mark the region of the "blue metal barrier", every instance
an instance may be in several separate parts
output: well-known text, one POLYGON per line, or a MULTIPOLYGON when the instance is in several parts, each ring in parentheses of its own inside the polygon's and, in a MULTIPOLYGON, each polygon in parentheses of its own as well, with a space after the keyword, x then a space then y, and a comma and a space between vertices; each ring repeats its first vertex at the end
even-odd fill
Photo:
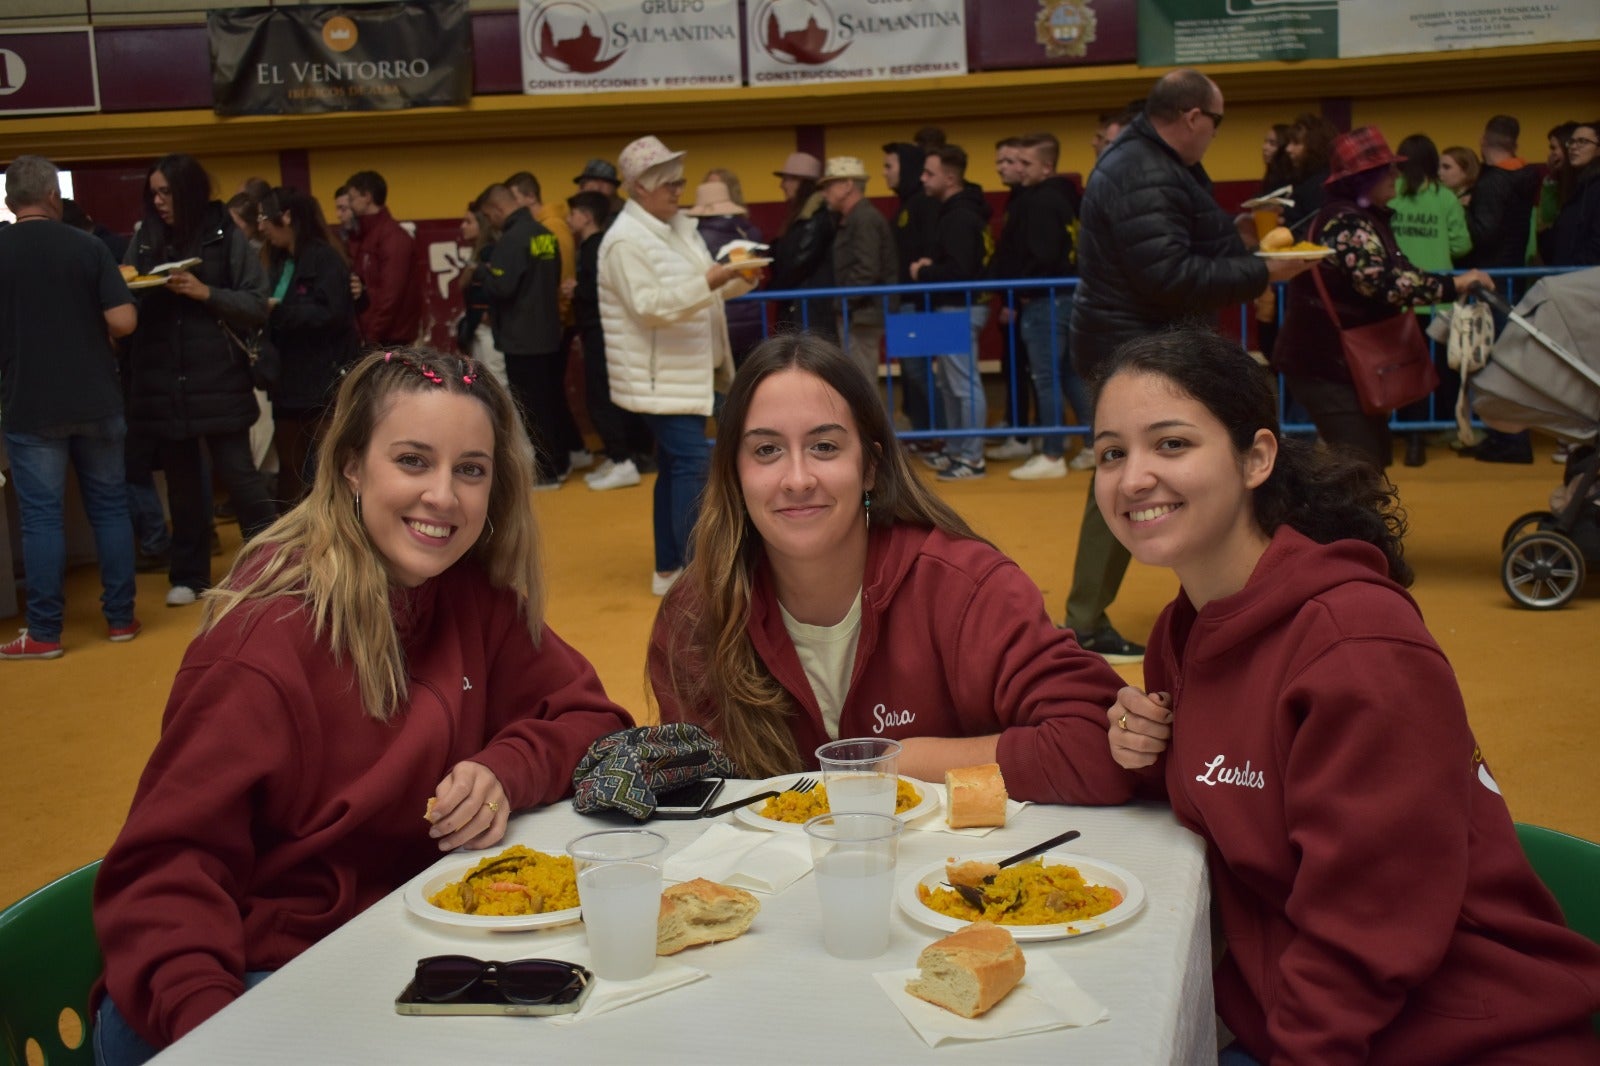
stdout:
MULTIPOLYGON (((811 329, 806 299, 839 300, 842 322, 821 324, 826 332, 848 337, 850 322, 849 298, 876 301, 885 322, 886 337, 894 335, 885 375, 886 398, 891 412, 895 411, 896 378, 907 371, 906 358, 926 362, 927 357, 948 354, 965 340, 966 319, 930 313, 939 294, 959 293, 967 310, 987 304, 996 294, 1002 298, 1002 308, 1014 312, 1002 326, 1010 350, 1021 356, 1023 348, 1017 313, 1030 298, 1049 298, 1051 334, 1057 329, 1057 295, 1075 292, 1078 278, 1064 278, 793 290, 758 290, 729 302, 798 302, 802 328, 811 329), (923 337, 906 336, 906 329, 920 330, 923 337), (928 330, 937 330, 937 340, 929 340, 928 330)), ((1084 421, 1039 425, 1021 424, 1019 407, 1029 382, 1019 377, 1020 357, 1003 362, 1010 407, 1001 423, 974 430, 942 427, 931 391, 923 427, 899 432, 902 439, 919 439, 976 436, 992 437, 1087 436, 1090 430, 1084 421)), ((1502 295, 1513 305, 1539 277, 1581 268, 1525 267, 1488 270, 1502 295)), ((1402 419, 1397 411, 1390 424, 1395 433, 1455 429, 1454 399, 1441 412, 1436 395, 1428 397, 1426 418, 1402 419)), ((1287 417, 1291 412, 1279 409, 1283 432, 1313 434, 1314 425, 1287 417)), ((1239 332, 1231 336, 1238 342, 1248 338, 1254 301, 1239 306, 1239 332)), ((1285 285, 1276 285, 1277 321, 1281 326, 1285 304, 1285 285)), ((1429 337, 1430 354, 1443 366, 1443 346, 1429 337)), ((1059 365, 1051 368, 1051 382, 1059 393, 1062 385, 1059 365)), ((1279 399, 1285 395, 1280 377, 1279 399)), ((1082 420, 1087 412, 1074 412, 1082 420)))

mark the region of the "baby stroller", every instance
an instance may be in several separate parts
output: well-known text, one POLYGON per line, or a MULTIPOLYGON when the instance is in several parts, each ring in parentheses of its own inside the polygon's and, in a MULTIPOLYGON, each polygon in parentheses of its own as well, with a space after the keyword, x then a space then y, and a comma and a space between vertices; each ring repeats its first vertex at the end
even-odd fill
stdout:
POLYGON ((1511 321, 1495 342, 1490 363, 1472 379, 1474 411, 1490 427, 1512 432, 1534 427, 1549 432, 1570 446, 1562 487, 1552 494, 1551 509, 1523 514, 1509 525, 1502 540, 1501 579, 1507 594, 1522 607, 1545 610, 1563 607, 1583 588, 1589 566, 1600 566, 1600 487, 1597 483, 1596 437, 1600 427, 1600 345, 1580 353, 1579 338, 1592 345, 1600 330, 1600 268, 1544 277, 1530 289, 1514 309, 1495 292, 1477 294, 1511 321))

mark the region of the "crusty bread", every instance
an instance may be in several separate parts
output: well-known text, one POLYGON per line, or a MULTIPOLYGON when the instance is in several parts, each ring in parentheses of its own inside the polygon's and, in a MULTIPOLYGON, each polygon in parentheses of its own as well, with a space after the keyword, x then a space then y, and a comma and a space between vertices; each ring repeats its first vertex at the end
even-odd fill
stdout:
POLYGON ((948 770, 945 775, 946 795, 946 820, 951 828, 1004 826, 1006 819, 1007 793, 999 765, 991 763, 982 765, 948 770))
POLYGON ((138 274, 137 268, 128 264, 119 265, 119 271, 124 281, 132 281, 138 274))
POLYGON ((1265 251, 1274 251, 1288 249, 1295 243, 1295 239, 1291 231, 1287 227, 1277 226, 1260 239, 1260 248, 1265 251))
POLYGON ((971 860, 957 863, 952 860, 947 862, 946 879, 951 886, 959 886, 980 887, 984 878, 999 874, 1000 868, 996 863, 971 860))
POLYGON ((759 902, 750 892, 700 878, 671 886, 663 892, 658 924, 657 955, 672 955, 690 946, 732 939, 747 931, 760 908, 759 902))
POLYGON ((1025 973, 1025 959, 1011 934, 999 925, 978 921, 924 948, 918 959, 919 977, 905 985, 908 993, 967 1018, 977 1017, 995 1006, 1019 983, 1025 973))

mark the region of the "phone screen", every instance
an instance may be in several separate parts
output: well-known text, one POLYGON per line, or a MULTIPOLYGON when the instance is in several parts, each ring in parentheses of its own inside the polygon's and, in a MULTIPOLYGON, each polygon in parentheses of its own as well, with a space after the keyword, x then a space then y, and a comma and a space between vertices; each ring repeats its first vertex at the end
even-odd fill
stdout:
POLYGON ((712 802, 723 787, 724 781, 718 777, 694 782, 666 792, 657 797, 656 815, 663 817, 685 817, 697 814, 712 802))

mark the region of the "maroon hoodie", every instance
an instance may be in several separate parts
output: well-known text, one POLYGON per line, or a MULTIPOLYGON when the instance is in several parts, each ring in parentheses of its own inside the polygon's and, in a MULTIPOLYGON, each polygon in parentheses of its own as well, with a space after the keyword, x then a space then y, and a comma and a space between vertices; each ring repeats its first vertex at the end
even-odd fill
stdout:
POLYGON ((285 596, 235 610, 190 645, 177 674, 157 745, 139 783, 127 821, 102 864, 95 888, 95 924, 106 961, 104 987, 138 1035, 159 1048, 171 1043, 242 994, 245 972, 277 969, 440 857, 423 816, 434 787, 461 760, 479 761, 496 774, 514 810, 553 802, 570 791, 572 770, 593 739, 633 724, 629 714, 608 699, 590 663, 546 628, 536 648, 514 592, 492 588, 478 563, 464 561, 415 590, 398 590, 394 606, 411 686, 403 708, 386 724, 367 716, 349 663, 336 661, 297 598, 285 596))
POLYGON ((1600 948, 1564 926, 1559 908, 1524 858, 1507 808, 1471 733, 1455 675, 1406 592, 1389 578, 1381 552, 1363 542, 1343 541, 1324 546, 1282 526, 1241 592, 1209 603, 1198 614, 1182 593, 1159 618, 1145 660, 1147 691, 1172 694, 1173 742, 1156 768, 1179 820, 1206 839, 1213 891, 1227 951, 1216 973, 1217 1012, 1247 1050, 1264 1062, 1318 1064, 1595 1063, 1600 1055, 1588 1016, 1600 1006, 1600 948))
MULTIPOLYGON (((1000 733, 997 757, 1009 792, 1014 798, 1047 803, 1116 804, 1130 798, 1136 778, 1112 762, 1106 740, 1106 712, 1123 681, 1101 658, 1080 648, 1070 632, 1052 625, 1037 586, 1005 555, 982 541, 958 538, 924 527, 902 524, 871 530, 854 669, 841 714, 839 737, 970 737, 1000 733)), ((795 704, 788 726, 806 766, 816 768, 815 749, 828 740, 815 696, 781 617, 770 572, 763 561, 754 576, 748 632, 758 655, 795 704)), ((663 605, 653 630, 648 667, 663 722, 688 721, 715 729, 709 706, 681 706, 668 688, 666 662, 694 663, 698 652, 681 645, 697 608, 687 582, 678 582, 663 605)))

